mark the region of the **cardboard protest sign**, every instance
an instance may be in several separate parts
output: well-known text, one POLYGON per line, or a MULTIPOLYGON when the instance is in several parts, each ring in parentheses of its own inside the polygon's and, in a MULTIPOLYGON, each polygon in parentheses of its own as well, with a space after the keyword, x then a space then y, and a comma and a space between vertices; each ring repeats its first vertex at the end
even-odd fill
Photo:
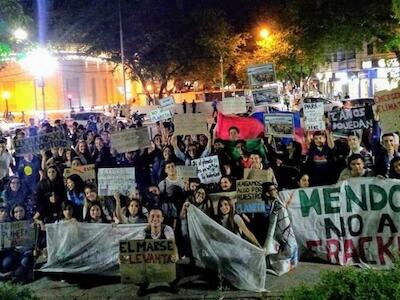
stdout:
POLYGON ((159 121, 166 120, 172 118, 172 115, 169 109, 158 108, 154 110, 148 112, 149 117, 151 122, 154 123, 159 121))
POLYGON ((48 254, 47 263, 38 271, 47 272, 80 273, 113 276, 119 276, 118 258, 119 252, 119 242, 122 240, 131 240, 137 238, 148 224, 123 224, 117 225, 93 223, 86 223, 63 221, 58 223, 46 224, 46 228, 47 250, 48 254))
POLYGON ((343 109, 337 110, 329 112, 328 114, 331 126, 331 130, 334 132, 341 131, 352 131, 354 130, 371 128, 373 125, 373 118, 372 107, 359 107, 361 108, 343 109))
POLYGON ((187 135, 206 134, 207 132, 207 124, 205 116, 201 114, 182 114, 178 115, 175 115, 174 120, 175 129, 174 134, 177 135, 187 135))
POLYGON ((265 170, 255 169, 245 168, 244 170, 244 174, 243 178, 249 180, 258 180, 262 182, 274 182, 275 180, 273 171, 270 169, 265 170))
POLYGON ((95 166, 96 165, 92 164, 90 165, 86 165, 80 166, 73 168, 68 168, 64 169, 64 171, 63 175, 64 179, 68 178, 70 175, 75 174, 79 175, 83 181, 88 182, 95 182, 96 180, 95 166))
POLYGON ((172 282, 176 277, 176 266, 174 261, 175 249, 175 244, 174 240, 159 240, 148 239, 144 240, 140 240, 120 241, 119 251, 121 279, 122 283, 134 283, 138 284, 142 283, 161 282, 172 282))
POLYGON ((325 130, 325 122, 323 118, 324 116, 324 107, 322 102, 317 102, 315 103, 303 103, 304 121, 305 126, 305 130, 310 131, 318 131, 325 130))
POLYGON ((265 202, 261 199, 262 193, 262 181, 258 180, 238 180, 236 186, 237 198, 236 209, 237 213, 242 213, 246 212, 250 213, 257 212, 265 212, 265 202))
POLYGON ((0 223, 0 250, 17 246, 33 247, 35 243, 35 236, 34 229, 31 225, 31 221, 17 221, 15 222, 8 222, 0 223))
POLYGON ((183 179, 196 178, 197 178, 197 171, 196 167, 192 166, 176 166, 177 174, 178 177, 183 179))
POLYGON ((22 139, 18 139, 14 140, 14 147, 16 156, 22 156, 29 153, 35 154, 39 154, 41 150, 49 150, 56 147, 59 148, 71 148, 72 143, 65 132, 61 131, 56 131, 47 134, 43 134, 22 139))
POLYGON ((399 234, 400 222, 399 214, 400 210, 400 184, 398 180, 359 177, 346 181, 342 181, 335 185, 292 190, 284 190, 279 193, 279 197, 289 211, 296 239, 302 247, 302 251, 325 260, 331 263, 343 265, 364 264, 369 264, 375 267, 388 268, 393 266, 394 258, 399 251, 400 243, 400 238, 399 234))
POLYGON ((252 94, 254 105, 255 107, 266 106, 270 105, 271 104, 278 104, 280 103, 279 94, 279 90, 278 85, 270 85, 270 86, 259 89, 252 90, 252 94))
POLYGON ((221 197, 227 197, 233 202, 231 203, 236 203, 237 200, 236 191, 231 191, 233 192, 225 192, 213 193, 209 194, 209 197, 213 206, 213 211, 216 216, 218 213, 218 203, 221 197))
POLYGON ((396 90, 382 92, 375 95, 376 105, 376 112, 379 116, 380 124, 381 122, 382 133, 389 133, 396 132, 400 131, 400 89, 394 89, 396 90))
POLYGON ((197 177, 200 179, 201 183, 207 184, 210 183, 218 183, 221 177, 221 173, 219 163, 218 156, 214 155, 216 156, 213 156, 197 159, 191 161, 191 165, 196 167, 197 169, 197 177))
POLYGON ((111 141, 112 147, 118 151, 118 153, 124 153, 132 151, 137 151, 135 150, 146 148, 151 146, 151 144, 148 133, 148 127, 140 127, 138 128, 131 128, 122 130, 122 131, 111 133, 111 141))
POLYGON ((249 79, 249 81, 251 88, 258 88, 263 87, 263 85, 270 83, 275 82, 275 72, 273 64, 264 64, 260 65, 256 65, 248 67, 247 72, 249 79))
POLYGON ((290 138, 294 136, 294 122, 293 115, 291 114, 265 114, 264 118, 265 124, 265 131, 266 135, 272 135, 276 137, 286 137, 290 138))
POLYGON ((222 100, 222 112, 225 114, 236 114, 245 113, 247 112, 246 101, 245 97, 228 97, 222 100))
POLYGON ((165 109, 168 109, 174 107, 175 103, 174 98, 172 96, 168 96, 170 97, 163 98, 159 100, 160 106, 161 107, 165 109))
POLYGON ((111 196, 118 192, 124 195, 128 195, 135 190, 135 168, 129 167, 131 168, 98 168, 98 196, 111 196))

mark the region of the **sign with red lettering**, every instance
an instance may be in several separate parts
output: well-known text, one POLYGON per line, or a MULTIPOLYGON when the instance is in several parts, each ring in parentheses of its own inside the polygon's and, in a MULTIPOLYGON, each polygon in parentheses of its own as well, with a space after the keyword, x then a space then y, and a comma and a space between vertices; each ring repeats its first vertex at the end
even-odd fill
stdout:
POLYGON ((382 133, 391 133, 396 132, 400 130, 400 89, 394 89, 396 90, 386 91, 376 93, 375 98, 376 103, 375 106, 376 113, 379 115, 380 124, 382 129, 382 133))
POLYGON ((305 253, 326 260, 331 263, 343 265, 368 264, 375 267, 386 268, 391 268, 400 248, 400 237, 399 233, 400 225, 400 181, 392 179, 365 178, 361 177, 340 182, 336 185, 281 191, 279 195, 282 202, 288 209, 296 239, 305 253))
POLYGON ((176 277, 175 252, 175 244, 174 240, 160 240, 148 239, 146 240, 138 240, 120 241, 119 257, 121 278, 121 283, 135 283, 135 284, 155 282, 172 282, 176 277))

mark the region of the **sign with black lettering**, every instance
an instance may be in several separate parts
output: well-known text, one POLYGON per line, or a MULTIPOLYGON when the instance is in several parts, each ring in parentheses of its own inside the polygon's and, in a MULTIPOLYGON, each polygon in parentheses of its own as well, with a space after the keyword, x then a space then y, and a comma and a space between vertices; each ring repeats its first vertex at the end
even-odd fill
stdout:
POLYGON ((237 213, 242 213, 246 212, 250 213, 257 212, 265 212, 265 204, 262 198, 262 181, 258 180, 238 180, 236 188, 237 196, 236 209, 237 213))
POLYGON ((35 154, 39 154, 41 149, 46 151, 52 148, 71 148, 72 143, 65 132, 61 131, 52 132, 47 134, 43 134, 22 139, 18 139, 14 140, 15 155, 19 157, 30 153, 35 154))
POLYGON ((221 174, 218 156, 213 156, 196 159, 191 161, 191 165, 196 167, 197 169, 197 176, 203 184, 216 183, 220 180, 222 175, 221 174))
POLYGON ((138 284, 148 282, 172 282, 176 277, 175 252, 175 244, 174 240, 158 240, 148 239, 146 240, 138 240, 120 241, 119 255, 121 279, 121 283, 133 283, 138 284))
POLYGON ((359 107, 361 108, 343 109, 329 112, 329 118, 331 125, 331 129, 333 132, 342 131, 351 131, 361 129, 367 129, 373 127, 373 113, 371 107, 359 107))

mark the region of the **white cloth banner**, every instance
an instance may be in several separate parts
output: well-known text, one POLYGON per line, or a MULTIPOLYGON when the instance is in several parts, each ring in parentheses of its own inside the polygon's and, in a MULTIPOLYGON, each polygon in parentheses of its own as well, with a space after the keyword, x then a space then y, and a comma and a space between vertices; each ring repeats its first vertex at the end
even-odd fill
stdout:
POLYGON ((110 224, 97 224, 73 222, 59 222, 61 223, 46 224, 47 241, 48 261, 39 271, 48 272, 82 273, 115 276, 119 276, 118 254, 119 256, 119 240, 134 240, 139 233, 148 224, 130 224, 114 226, 110 224))
POLYGON ((289 211, 295 235, 302 252, 306 252, 335 264, 346 265, 369 265, 381 268, 389 268, 393 266, 394 257, 399 254, 400 244, 400 181, 392 179, 362 178, 354 178, 347 181, 342 181, 335 185, 292 190, 287 190, 280 192, 280 197, 289 211))
POLYGON ((188 209, 188 221, 191 246, 196 263, 200 267, 213 269, 221 272, 222 276, 239 289, 254 291, 265 291, 266 268, 265 251, 251 244, 218 224, 198 209, 192 205, 188 209))

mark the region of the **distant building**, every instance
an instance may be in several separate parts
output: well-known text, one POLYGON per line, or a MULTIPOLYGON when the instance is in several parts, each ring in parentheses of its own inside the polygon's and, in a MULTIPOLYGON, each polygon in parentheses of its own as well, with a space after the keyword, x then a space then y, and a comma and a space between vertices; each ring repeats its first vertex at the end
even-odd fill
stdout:
POLYGON ((397 87, 400 79, 400 71, 399 64, 394 53, 378 53, 373 43, 365 43, 362 51, 339 51, 327 57, 327 64, 319 68, 316 74, 318 81, 319 91, 323 94, 330 96, 334 96, 339 95, 343 97, 348 94, 350 98, 367 97, 373 97, 375 92, 387 89, 391 89, 397 87))

